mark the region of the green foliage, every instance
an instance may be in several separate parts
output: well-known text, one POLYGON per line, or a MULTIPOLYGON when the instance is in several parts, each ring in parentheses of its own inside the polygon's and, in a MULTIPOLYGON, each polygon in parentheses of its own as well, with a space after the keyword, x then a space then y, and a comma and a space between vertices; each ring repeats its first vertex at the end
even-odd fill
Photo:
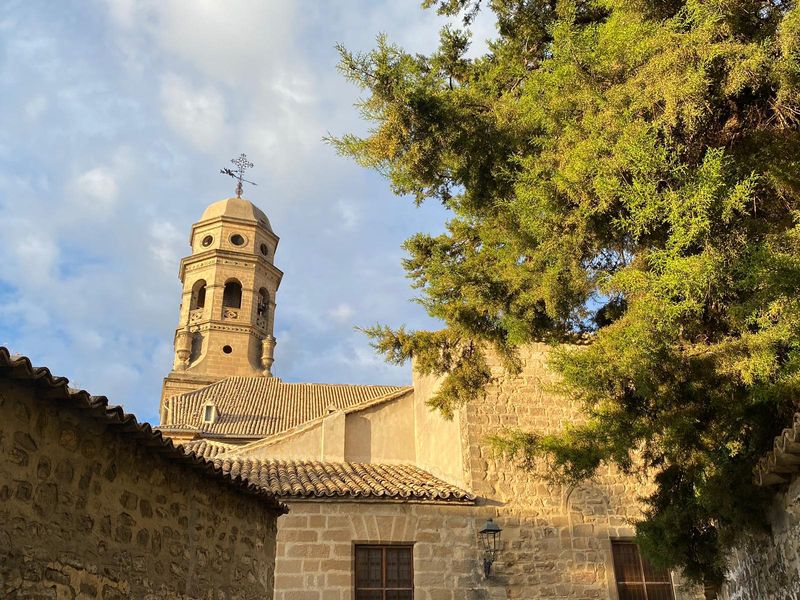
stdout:
MULTIPOLYGON (((363 330, 373 341, 373 347, 386 356, 389 362, 400 364, 413 356, 415 370, 422 375, 446 376, 438 392, 427 402, 431 407, 441 411, 446 418, 450 419, 459 406, 482 395, 482 391, 491 378, 488 367, 482 354, 473 340, 463 338, 449 330, 430 332, 422 331, 410 333, 401 328, 395 331, 386 326, 377 325, 363 330)), ((517 367, 511 358, 507 367, 513 369, 517 367)))
MULTIPOLYGON (((339 151, 386 175, 395 193, 443 203, 453 214, 443 235, 416 235, 406 242, 406 268, 427 311, 447 324, 442 332, 410 332, 382 327, 367 329, 378 349, 397 362, 413 356, 418 370, 447 376, 433 404, 447 413, 480 394, 490 377, 482 349, 492 347, 516 370, 515 348, 534 340, 561 341, 576 333, 593 333, 590 346, 556 345, 551 364, 562 374, 562 392, 580 400, 589 419, 560 433, 500 432, 492 441, 529 464, 544 456, 559 476, 574 480, 591 476, 601 464, 613 463, 628 471, 645 468, 657 485, 637 533, 642 546, 657 563, 680 567, 695 580, 720 581, 727 550, 742 532, 758 527, 766 494, 752 485, 752 468, 795 409, 800 385, 800 60, 800 10, 794 2, 745 0, 488 0, 499 27, 486 56, 468 60, 469 30, 444 29, 439 49, 430 56, 410 55, 381 37, 374 51, 357 55, 342 49, 341 71, 368 93, 359 108, 374 127, 366 137, 347 135, 333 141, 339 151)), ((467 29, 481 7, 480 0, 425 0, 442 15, 461 15, 467 29)))

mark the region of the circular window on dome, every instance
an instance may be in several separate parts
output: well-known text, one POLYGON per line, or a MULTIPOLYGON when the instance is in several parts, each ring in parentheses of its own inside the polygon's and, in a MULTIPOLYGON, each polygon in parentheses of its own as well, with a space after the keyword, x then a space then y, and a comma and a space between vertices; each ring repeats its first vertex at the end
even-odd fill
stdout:
POLYGON ((231 243, 236 246, 241 246, 245 244, 245 239, 242 235, 238 234, 233 234, 230 238, 231 243))
POLYGON ((262 255, 267 256, 268 254, 268 248, 266 244, 262 243, 260 246, 260 250, 262 254, 262 255))
POLYGON ((213 237, 210 235, 208 235, 203 238, 201 243, 203 247, 207 247, 211 245, 213 241, 213 237))
POLYGON ((232 347, 229 345, 225 345, 222 349, 225 354, 229 354, 232 353, 232 347))

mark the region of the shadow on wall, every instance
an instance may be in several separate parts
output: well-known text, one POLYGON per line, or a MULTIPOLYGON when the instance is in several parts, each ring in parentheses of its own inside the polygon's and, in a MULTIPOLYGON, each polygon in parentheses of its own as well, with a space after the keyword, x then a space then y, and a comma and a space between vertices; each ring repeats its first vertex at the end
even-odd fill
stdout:
POLYGON ((203 336, 199 331, 192 336, 191 352, 189 360, 190 364, 194 362, 200 358, 202 354, 203 344, 203 336))

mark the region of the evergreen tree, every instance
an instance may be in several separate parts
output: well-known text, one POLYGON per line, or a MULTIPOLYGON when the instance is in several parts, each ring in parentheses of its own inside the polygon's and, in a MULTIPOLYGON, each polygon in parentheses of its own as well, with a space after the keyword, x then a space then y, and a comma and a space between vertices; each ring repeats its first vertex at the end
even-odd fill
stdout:
POLYGON ((341 71, 367 92, 359 108, 374 127, 366 137, 347 135, 332 141, 341 152, 386 175, 395 193, 443 203, 452 215, 442 236, 416 235, 407 241, 405 266, 427 311, 447 324, 441 332, 413 332, 381 326, 368 329, 376 347, 396 362, 415 355, 420 371, 445 375, 445 384, 431 403, 446 414, 478 395, 490 378, 483 352, 490 347, 515 371, 515 348, 533 340, 564 341, 577 334, 592 336, 589 346, 557 345, 551 361, 563 378, 563 392, 581 400, 589 420, 555 435, 500 430, 493 442, 526 461, 547 459, 569 480, 588 478, 605 462, 628 470, 645 469, 657 482, 636 536, 650 558, 706 582, 721 580, 726 553, 742 531, 758 527, 766 493, 752 484, 752 468, 797 407, 800 383, 800 10, 794 2, 775 0, 497 0, 426 0, 425 5, 449 16, 462 15, 466 29, 444 28, 439 49, 429 56, 410 55, 380 36, 375 49, 362 55, 341 49, 341 71), (481 8, 495 12, 498 34, 485 56, 467 60, 470 22, 481 8))

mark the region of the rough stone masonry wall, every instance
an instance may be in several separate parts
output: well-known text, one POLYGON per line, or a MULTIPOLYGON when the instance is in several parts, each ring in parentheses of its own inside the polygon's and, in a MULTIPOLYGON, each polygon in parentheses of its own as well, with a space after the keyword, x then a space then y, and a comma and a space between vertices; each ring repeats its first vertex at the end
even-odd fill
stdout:
POLYGON ((268 599, 272 597, 276 518, 256 496, 251 496, 199 472, 156 455, 106 429, 105 424, 89 418, 87 412, 36 399, 27 384, 0 381, 0 598, 89 598, 184 599, 195 598, 268 599))
MULTIPOLYGON (((529 474, 504 457, 497 456, 487 447, 486 436, 508 427, 543 432, 560 430, 566 424, 580 419, 579 405, 547 389, 556 379, 546 366, 548 346, 536 343, 522 352, 523 371, 517 376, 510 376, 496 363, 491 365, 496 379, 489 387, 485 398, 467 406, 462 423, 467 481, 472 491, 496 505, 496 519, 503 529, 504 549, 496 566, 496 576, 489 581, 492 597, 566 599, 572 600, 617 598, 611 554, 611 538, 631 538, 634 534, 633 523, 641 514, 638 499, 649 489, 646 482, 622 476, 611 469, 605 469, 592 480, 571 488, 546 483, 543 470, 529 474)), ((703 598, 699 590, 682 585, 675 580, 676 599, 703 598)))
POLYGON ((721 596, 722 600, 800 600, 800 477, 796 476, 785 493, 777 495, 770 513, 771 533, 760 536, 755 536, 735 552, 730 562, 726 585, 721 596))
POLYGON ((334 499, 330 501, 304 501, 288 502, 291 512, 280 520, 276 562, 276 587, 275 600, 353 600, 354 543, 376 543, 413 542, 414 600, 446 600, 487 598, 481 570, 482 566, 478 552, 479 543, 473 506, 391 503, 382 501, 353 503, 334 499))

